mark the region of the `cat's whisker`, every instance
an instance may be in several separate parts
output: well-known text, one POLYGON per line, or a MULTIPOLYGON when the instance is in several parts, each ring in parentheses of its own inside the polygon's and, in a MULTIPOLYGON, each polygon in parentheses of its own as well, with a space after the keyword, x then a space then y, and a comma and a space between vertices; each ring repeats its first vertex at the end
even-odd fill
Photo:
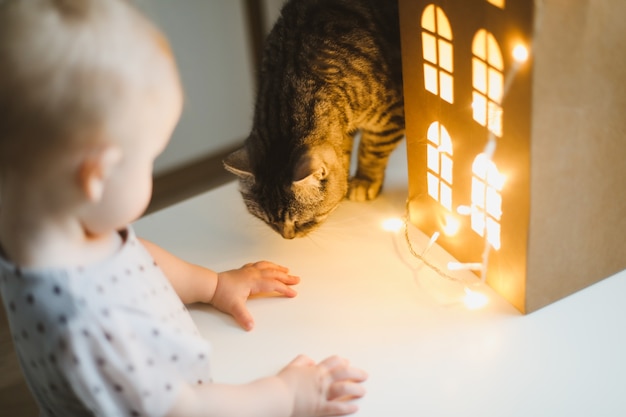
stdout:
POLYGON ((324 227, 337 227, 337 228, 346 226, 347 225, 353 224, 356 226, 358 226, 362 224, 361 218, 357 216, 353 216, 353 217, 346 218, 329 221, 324 224, 324 227))
POLYGON ((319 249, 323 249, 327 246, 318 240, 318 237, 320 237, 320 234, 316 233, 317 231, 312 232, 314 233, 307 234, 304 238, 308 240, 315 246, 319 249))
POLYGON ((314 232, 317 236, 321 236, 325 238, 329 237, 335 240, 341 240, 345 232, 345 225, 351 226, 352 224, 356 230, 362 223, 356 215, 355 217, 344 218, 340 220, 335 220, 326 222, 318 229, 314 232))

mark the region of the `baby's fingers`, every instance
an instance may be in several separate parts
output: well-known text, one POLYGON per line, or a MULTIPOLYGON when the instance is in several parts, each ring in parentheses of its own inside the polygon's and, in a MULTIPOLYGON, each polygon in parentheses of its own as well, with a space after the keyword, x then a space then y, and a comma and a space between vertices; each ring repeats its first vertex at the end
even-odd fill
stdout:
POLYGON ((281 265, 279 265, 269 261, 259 261, 252 264, 248 264, 262 270, 269 269, 273 269, 286 273, 290 270, 288 268, 281 265))
POLYGON ((340 416, 352 414, 358 411, 358 407, 355 403, 342 401, 330 401, 323 406, 321 411, 322 415, 331 416, 340 416))
POLYGON ((251 330, 254 326, 254 320, 251 314, 247 308, 244 302, 235 302, 231 307, 229 312, 238 324, 247 331, 251 330))
POLYGON ((341 381, 337 381, 331 384, 328 391, 327 398, 330 401, 338 400, 345 401, 353 399, 360 398, 364 396, 366 392, 365 387, 361 383, 348 380, 343 380, 341 381))
POLYGON ((261 277, 265 280, 276 280, 289 285, 293 285, 299 283, 300 279, 298 276, 290 275, 283 271, 274 269, 264 269, 260 271, 261 277))
POLYGON ((364 370, 354 367, 348 366, 347 364, 344 366, 338 366, 330 370, 331 376, 334 381, 343 381, 347 380, 357 382, 362 382, 367 379, 368 375, 364 370))
POLYGON ((291 286, 296 285, 300 283, 300 278, 296 276, 288 275, 284 276, 275 278, 276 282, 277 282, 283 285, 282 286, 286 288, 290 288, 291 286))
POLYGON ((295 297, 297 294, 296 290, 289 286, 277 280, 263 280, 255 283, 254 288, 251 289, 251 295, 262 293, 267 293, 274 292, 278 293, 287 297, 295 297))
POLYGON ((286 287, 300 283, 300 278, 296 276, 290 275, 282 271, 271 269, 260 270, 260 278, 262 279, 256 281, 256 292, 276 291, 286 295, 291 294, 295 295, 295 291, 286 287))

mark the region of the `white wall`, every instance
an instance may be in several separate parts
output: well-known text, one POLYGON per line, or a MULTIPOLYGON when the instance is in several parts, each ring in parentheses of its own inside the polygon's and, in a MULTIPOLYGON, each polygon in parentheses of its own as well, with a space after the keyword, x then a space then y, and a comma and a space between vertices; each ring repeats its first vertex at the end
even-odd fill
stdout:
POLYGON ((286 0, 264 0, 264 11, 266 19, 266 25, 268 29, 271 27, 280 14, 280 10, 282 6, 286 0))
POLYGON ((166 34, 170 41, 180 70, 185 97, 183 113, 169 146, 156 161, 155 172, 162 172, 198 158, 245 138, 251 125, 253 94, 253 74, 246 29, 246 21, 242 2, 229 0, 138 0, 138 4, 157 24, 166 34))
MULTIPOLYGON (((224 0, 135 0, 140 8, 157 23, 169 39, 180 70, 185 96, 185 105, 182 116, 168 147, 155 163, 155 173, 166 171, 202 157, 245 139, 251 127, 255 80, 244 1, 224 0)), ((264 10, 269 28, 273 23, 284 0, 264 0, 264 10)))

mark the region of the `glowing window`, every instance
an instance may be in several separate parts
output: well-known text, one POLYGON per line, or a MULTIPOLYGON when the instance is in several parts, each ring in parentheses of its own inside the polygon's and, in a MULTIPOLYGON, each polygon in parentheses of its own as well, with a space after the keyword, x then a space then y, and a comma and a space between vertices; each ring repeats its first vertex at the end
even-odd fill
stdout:
POLYGON ((488 2, 489 3, 499 8, 504 9, 505 9, 505 0, 487 0, 488 2))
POLYGON ((426 7, 422 15, 421 26, 422 24, 422 41, 424 64, 424 78, 426 90, 440 97, 449 103, 453 103, 453 59, 452 32, 450 24, 445 14, 441 8, 431 4, 426 7))
POLYGON ((504 68, 502 55, 497 42, 491 33, 481 28, 475 35, 472 46, 473 57, 472 64, 473 100, 472 104, 474 120, 487 128, 498 137, 502 137, 502 109, 501 104, 503 93, 504 80, 503 73, 504 68))
POLYGON ((500 174, 494 162, 488 158, 485 154, 480 154, 475 158, 472 168, 472 188, 471 197, 472 201, 471 220, 471 228, 482 237, 486 237, 491 246, 497 250, 501 246, 500 237, 500 222, 502 214, 501 206, 502 202, 501 191, 505 180, 504 176, 500 174))
POLYGON ((433 122, 430 126, 427 133, 427 165, 428 169, 427 174, 428 194, 448 210, 452 211, 452 198, 453 166, 452 153, 453 155, 452 142, 450 136, 446 129, 438 122, 433 122))

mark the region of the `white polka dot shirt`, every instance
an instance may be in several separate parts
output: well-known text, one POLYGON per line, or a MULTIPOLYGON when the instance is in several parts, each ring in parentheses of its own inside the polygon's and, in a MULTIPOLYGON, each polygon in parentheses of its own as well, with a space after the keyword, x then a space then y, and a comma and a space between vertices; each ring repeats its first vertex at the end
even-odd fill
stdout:
POLYGON ((113 258, 101 263, 73 269, 21 269, 0 256, 0 291, 7 313, 13 339, 24 374, 43 416, 104 416, 108 417, 163 416, 170 410, 181 385, 210 383, 209 357, 210 345, 200 335, 188 312, 157 265, 130 228, 122 233, 125 241, 123 247, 113 258))

